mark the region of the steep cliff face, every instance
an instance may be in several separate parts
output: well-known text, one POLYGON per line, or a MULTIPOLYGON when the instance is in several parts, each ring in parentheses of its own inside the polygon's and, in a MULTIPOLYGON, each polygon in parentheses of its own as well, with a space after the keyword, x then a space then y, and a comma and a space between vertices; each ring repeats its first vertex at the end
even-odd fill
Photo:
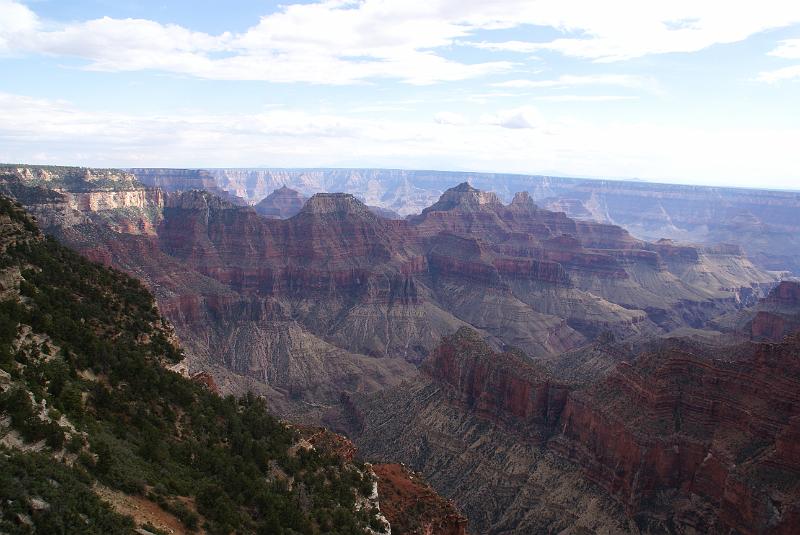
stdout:
POLYGON ((441 494, 454 500, 469 519, 469 532, 485 534, 570 533, 638 533, 624 515, 624 510, 595 484, 584 479, 579 467, 555 455, 542 446, 557 422, 558 408, 566 401, 560 398, 561 388, 528 360, 520 360, 519 354, 494 352, 469 331, 461 331, 447 338, 426 362, 420 375, 402 386, 370 395, 349 396, 350 418, 340 423, 353 437, 367 459, 379 462, 395 459, 422 473, 441 494), (496 361, 501 365, 496 371, 492 366, 496 361))
POLYGON ((732 336, 761 341, 781 342, 786 336, 800 331, 800 282, 794 281, 782 281, 773 288, 765 298, 761 299, 753 306, 714 319, 709 325, 732 336))
POLYGON ((473 330, 462 328, 433 351, 422 366, 423 371, 438 382, 452 388, 456 399, 472 412, 517 427, 517 432, 529 434, 532 440, 546 440, 558 420, 569 390, 529 360, 527 356, 517 351, 495 353, 473 330))
POLYGON ((703 532, 728 533, 731 529, 741 533, 788 532, 799 529, 795 516, 800 498, 794 451, 785 447, 786 438, 796 432, 795 420, 800 410, 800 362, 797 358, 798 339, 779 345, 750 345, 728 350, 729 360, 718 360, 708 355, 687 352, 678 347, 667 347, 660 354, 646 355, 629 366, 624 364, 603 381, 569 397, 562 416, 562 430, 549 446, 584 467, 587 476, 621 499, 631 514, 646 515, 657 509, 665 491, 674 496, 661 513, 672 514, 675 523, 692 525, 703 532))
MULTIPOLYGON (((473 333, 461 331, 437 347, 422 368, 432 381, 424 396, 395 391, 374 399, 360 398, 355 401, 358 440, 376 459, 389 452, 432 477, 443 464, 469 454, 470 425, 483 425, 500 430, 484 435, 495 455, 504 450, 506 432, 533 448, 551 452, 579 469, 583 476, 616 499, 642 531, 689 530, 705 533, 791 533, 800 528, 796 521, 800 505, 799 451, 793 444, 800 419, 800 339, 795 338, 778 345, 750 344, 723 349, 726 359, 717 358, 720 349, 672 339, 628 362, 621 362, 609 375, 588 384, 558 385, 552 377, 520 354, 494 352, 473 333), (437 413, 458 423, 455 437, 441 434, 443 421, 428 418, 437 413), (413 411, 399 426, 387 425, 387 412, 398 415, 413 411), (414 445, 416 435, 436 437, 437 447, 414 445), (385 434, 379 442, 378 428, 385 434)), ((465 489, 488 475, 476 466, 462 467, 454 474, 432 480, 444 493, 471 505, 465 510, 482 532, 499 532, 497 516, 477 502, 465 489)), ((528 491, 537 483, 520 481, 517 492, 528 491)), ((551 514, 546 510, 532 516, 540 523, 551 514)))
POLYGON ((6 192, 25 203, 42 227, 47 230, 70 227, 82 223, 90 222, 107 226, 128 234, 153 234, 164 202, 164 196, 161 191, 145 187, 131 174, 116 170, 110 170, 64 167, 14 167, 0 169, 0 183, 6 192))
POLYGON ((783 281, 774 288, 765 299, 760 302, 756 308, 756 314, 749 322, 749 331, 752 339, 779 342, 786 336, 800 331, 800 283, 795 281, 783 281))

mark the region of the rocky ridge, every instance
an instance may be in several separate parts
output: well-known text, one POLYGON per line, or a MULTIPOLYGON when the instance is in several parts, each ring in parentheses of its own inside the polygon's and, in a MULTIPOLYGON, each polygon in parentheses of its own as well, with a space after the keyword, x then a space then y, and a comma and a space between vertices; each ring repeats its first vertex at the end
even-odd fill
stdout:
POLYGON ((527 191, 541 206, 557 212, 565 212, 573 219, 598 221, 622 226, 638 237, 653 241, 664 238, 704 244, 732 243, 742 247, 760 268, 780 271, 791 270, 800 274, 800 244, 798 240, 800 197, 798 192, 678 185, 616 180, 602 180, 489 173, 471 173, 377 169, 217 169, 209 171, 219 187, 256 203, 279 186, 289 186, 307 196, 323 191, 341 191, 362 195, 367 204, 389 208, 404 216, 416 214, 437 201, 441 194, 454 184, 468 181, 477 188, 496 192, 501 200, 509 202, 517 191, 527 191))

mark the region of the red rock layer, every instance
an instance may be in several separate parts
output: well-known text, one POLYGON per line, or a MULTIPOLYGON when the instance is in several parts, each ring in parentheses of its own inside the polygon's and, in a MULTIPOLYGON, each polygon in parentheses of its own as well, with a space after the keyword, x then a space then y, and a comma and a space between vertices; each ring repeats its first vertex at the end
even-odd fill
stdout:
POLYGON ((715 358, 714 350, 669 341, 660 351, 639 358, 631 364, 622 362, 608 377, 587 387, 574 389, 556 383, 521 354, 494 352, 473 333, 463 330, 442 342, 423 365, 426 373, 448 389, 453 400, 482 417, 488 418, 514 433, 519 433, 580 465, 587 477, 621 501, 632 517, 671 517, 671 522, 709 533, 800 533, 800 381, 800 337, 778 345, 754 344, 728 349, 726 359, 715 358))
POLYGON ((800 331, 800 283, 793 281, 783 281, 772 289, 767 297, 759 302, 757 312, 749 324, 750 335, 753 340, 779 342, 786 336, 800 331))
POLYGON ((378 490, 381 510, 391 524, 391 533, 397 535, 466 535, 467 519, 459 513, 452 503, 443 499, 417 475, 398 464, 379 464, 372 467, 378 479, 378 490))
POLYGON ((568 388, 551 379, 547 373, 534 367, 523 354, 516 352, 497 353, 491 350, 473 330, 462 328, 436 348, 423 365, 423 370, 431 377, 452 388, 458 400, 470 410, 499 421, 503 421, 541 439, 545 439, 557 422, 566 399, 568 388))
POLYGON ((772 303, 784 305, 800 309, 800 283, 793 281, 782 281, 772 290, 766 299, 767 303, 772 303))

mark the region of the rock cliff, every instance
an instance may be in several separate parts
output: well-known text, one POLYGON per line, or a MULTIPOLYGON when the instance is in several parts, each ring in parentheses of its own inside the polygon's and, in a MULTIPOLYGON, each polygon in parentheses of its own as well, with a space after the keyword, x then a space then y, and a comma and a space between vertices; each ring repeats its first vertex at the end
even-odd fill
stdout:
MULTIPOLYGON (((356 439, 375 458, 389 453, 423 471, 442 491, 464 503, 473 526, 487 533, 502 533, 503 517, 496 509, 498 502, 483 506, 468 488, 489 477, 483 467, 466 464, 453 471, 452 463, 471 454, 468 440, 473 426, 482 426, 490 457, 505 451, 507 433, 537 452, 539 458, 520 460, 516 469, 538 470, 551 453, 563 460, 619 502, 628 517, 644 532, 695 530, 702 533, 791 533, 799 529, 800 487, 798 450, 793 444, 800 419, 800 338, 792 338, 781 344, 748 344, 726 348, 724 359, 718 357, 718 349, 683 340, 666 340, 629 362, 621 362, 606 377, 587 383, 558 384, 551 375, 516 352, 496 353, 474 334, 463 330, 443 341, 421 368, 432 383, 410 394, 397 389, 373 398, 356 398, 353 410, 359 413, 356 439), (454 437, 441 432, 450 422, 455 422, 454 437), (445 462, 451 467, 449 476, 437 475, 445 462), (386 419, 392 413, 402 420, 398 423, 386 419), (420 445, 419 436, 431 437, 420 445)), ((535 503, 543 510, 529 514, 530 525, 550 525, 552 512, 540 497, 535 503)), ((515 492, 532 492, 540 482, 520 479, 515 492)), ((503 514, 522 515, 521 503, 508 502, 503 514)), ((564 499, 577 499, 588 494, 571 486, 564 499)))
POLYGON ((800 331, 800 282, 787 280, 781 282, 774 287, 765 298, 758 300, 755 305, 714 319, 709 325, 733 336, 760 341, 781 342, 786 336, 800 331))
POLYGON ((529 191, 531 198, 541 206, 583 221, 598 221, 622 226, 638 237, 653 241, 663 238, 706 244, 731 243, 738 245, 762 268, 781 271, 788 269, 800 274, 800 195, 796 192, 663 184, 641 182, 501 174, 379 169, 219 169, 209 171, 219 187, 254 202, 263 198, 275 189, 285 185, 309 196, 317 192, 340 191, 361 195, 367 204, 391 209, 404 216, 416 214, 437 201, 443 191, 466 180, 476 188, 494 191, 502 201, 509 202, 517 191, 529 191))

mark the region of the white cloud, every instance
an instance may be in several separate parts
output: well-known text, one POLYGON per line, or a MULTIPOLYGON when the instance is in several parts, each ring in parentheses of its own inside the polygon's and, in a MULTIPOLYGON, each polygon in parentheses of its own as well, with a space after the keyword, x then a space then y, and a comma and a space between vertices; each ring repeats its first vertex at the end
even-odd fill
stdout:
POLYGON ((600 2, 589 0, 546 0, 537 2, 507 1, 490 3, 504 12, 507 17, 497 16, 509 24, 517 23, 552 27, 570 36, 547 41, 474 42, 472 46, 490 50, 526 53, 549 50, 572 56, 606 62, 623 60, 654 54, 677 52, 695 52, 716 44, 727 44, 741 41, 757 33, 774 28, 785 27, 800 21, 800 3, 789 0, 674 0, 667 2, 643 2, 639 0, 611 0, 600 2))
POLYGON ((790 59, 800 59, 800 39, 790 39, 781 41, 779 46, 774 50, 770 52, 770 55, 790 59))
POLYGON ((768 83, 773 83, 800 78, 800 65, 795 65, 787 67, 774 70, 761 72, 755 80, 768 83))
POLYGON ((533 99, 541 101, 558 102, 607 102, 618 101, 635 100, 639 97, 628 95, 584 95, 563 94, 559 95, 549 95, 532 97, 533 99))
POLYGON ((727 185, 758 185, 762 187, 797 187, 800 156, 795 145, 800 136, 800 129, 714 128, 667 127, 650 122, 606 124, 542 117, 533 108, 501 111, 485 117, 486 121, 461 125, 440 124, 430 121, 365 119, 290 110, 274 110, 253 114, 206 114, 142 115, 85 111, 63 102, 0 93, 0 162, 53 163, 98 166, 169 166, 173 167, 232 166, 369 166, 417 168, 446 167, 466 170, 650 178, 727 185))
POLYGON ((461 114, 452 112, 443 111, 438 113, 434 115, 434 121, 439 124, 456 125, 464 125, 468 122, 466 118, 461 114))
POLYGON ((400 3, 324 1, 316 4, 290 5, 273 14, 263 17, 259 23, 242 34, 213 35, 192 31, 177 25, 165 25, 149 20, 104 18, 62 25, 44 31, 35 13, 16 1, 0 0, 0 14, 7 16, 0 19, 0 44, 13 51, 75 57, 86 59, 88 70, 111 71, 159 70, 210 79, 255 80, 325 84, 349 84, 375 78, 393 78, 417 85, 465 79, 509 70, 513 64, 504 60, 472 64, 454 61, 434 53, 431 49, 447 45, 455 38, 466 34, 469 28, 407 9, 400 3))
POLYGON ((481 123, 500 126, 504 128, 513 129, 534 129, 542 126, 544 121, 540 113, 536 108, 528 106, 518 108, 505 110, 500 110, 493 114, 485 114, 481 119, 481 123))
POLYGON ((12 50, 15 46, 17 36, 30 34, 38 30, 38 19, 34 13, 27 7, 17 2, 9 0, 0 0, 0 53, 12 50))
POLYGON ((562 75, 555 79, 538 80, 520 79, 511 80, 492 84, 494 86, 499 87, 520 89, 531 88, 542 88, 588 86, 600 85, 626 87, 627 88, 642 88, 650 86, 654 86, 656 82, 649 77, 637 75, 613 74, 601 74, 599 75, 562 75))
POLYGON ((391 78, 414 84, 461 80, 510 70, 514 65, 507 60, 470 63, 446 58, 446 48, 465 43, 481 30, 538 26, 552 27, 564 34, 563 38, 539 42, 533 39, 498 43, 475 42, 469 45, 492 50, 528 52, 545 49, 600 61, 610 61, 668 52, 693 52, 716 44, 738 42, 756 33, 800 21, 800 2, 775 0, 673 0, 669 2, 570 0, 384 0, 323 0, 313 3, 284 5, 242 33, 214 35, 146 20, 105 18, 73 23, 44 22, 17 0, 0 0, 0 51, 76 57, 86 60, 88 69, 111 71, 159 70, 212 79, 258 80, 326 84, 349 84, 377 78, 391 78))
MULTIPOLYGON (((761 72, 755 80, 768 83, 773 83, 800 78, 800 65, 794 65, 783 68, 761 72)), ((800 39, 789 39, 781 41, 779 46, 768 54, 787 59, 800 59, 800 39)))

